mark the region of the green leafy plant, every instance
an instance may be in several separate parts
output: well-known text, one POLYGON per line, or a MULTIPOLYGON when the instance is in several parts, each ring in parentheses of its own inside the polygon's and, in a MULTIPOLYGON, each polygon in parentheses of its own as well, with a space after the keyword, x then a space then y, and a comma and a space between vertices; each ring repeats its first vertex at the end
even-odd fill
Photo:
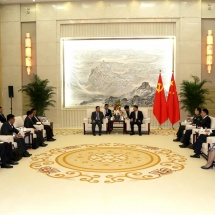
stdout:
POLYGON ((182 107, 180 107, 191 114, 195 114, 194 113, 195 108, 200 107, 201 107, 206 104, 206 101, 214 102, 211 99, 207 98, 208 93, 209 95, 209 90, 202 87, 209 82, 209 83, 211 82, 205 79, 201 81, 200 80, 197 76, 192 76, 193 80, 194 81, 191 81, 183 80, 181 84, 180 91, 179 95, 181 99, 180 102, 182 105, 182 107))
POLYGON ((55 101, 52 99, 55 93, 54 92, 55 87, 48 86, 49 81, 46 79, 44 80, 40 79, 38 75, 33 75, 32 80, 29 84, 22 86, 22 88, 18 91, 24 92, 27 96, 29 99, 29 105, 37 110, 37 115, 41 116, 42 115, 43 115, 46 109, 47 111, 49 106, 55 107, 54 106, 55 101))

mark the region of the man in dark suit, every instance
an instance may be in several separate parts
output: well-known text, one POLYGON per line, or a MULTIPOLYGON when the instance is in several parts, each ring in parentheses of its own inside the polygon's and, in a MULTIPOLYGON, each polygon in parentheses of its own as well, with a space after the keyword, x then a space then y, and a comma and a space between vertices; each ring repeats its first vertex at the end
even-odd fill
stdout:
POLYGON ((96 136, 95 129, 96 124, 98 125, 99 131, 99 136, 101 136, 101 131, 103 122, 104 114, 100 111, 100 107, 98 106, 96 106, 96 111, 92 112, 91 118, 92 122, 92 130, 93 136, 96 136))
POLYGON ((125 119, 129 119, 130 114, 130 110, 128 105, 125 105, 124 107, 125 113, 124 111, 123 116, 125 119))
POLYGON ((215 136, 215 130, 212 130, 212 134, 211 132, 210 134, 208 130, 207 134, 202 134, 198 137, 196 141, 193 145, 194 152, 195 154, 190 156, 190 157, 195 158, 200 158, 201 151, 202 145, 202 144, 206 142, 208 136, 215 136))
MULTIPOLYGON (((208 117, 209 112, 208 110, 204 108, 204 110, 203 108, 201 112, 202 120, 195 126, 198 128, 210 128, 211 126, 211 120, 209 116, 208 117)), ((188 130, 186 130, 185 135, 184 135, 182 143, 184 144, 180 145, 179 146, 179 147, 184 148, 188 147, 189 145, 190 136, 192 133, 192 129, 188 130)))
POLYGON ((3 110, 1 106, 0 108, 0 122, 2 123, 6 122, 6 119, 3 113, 3 110))
POLYGON ((1 142, 0 145, 0 150, 1 164, 1 168, 13 168, 12 164, 13 165, 17 165, 18 163, 19 162, 12 161, 12 148, 11 143, 3 142, 1 142))
MULTIPOLYGON (((48 141, 54 141, 57 140, 53 138, 54 135, 52 129, 49 125, 44 125, 44 129, 46 130, 47 140, 48 141)), ((32 118, 33 124, 37 124, 35 123, 39 122, 42 124, 43 124, 37 116, 36 114, 36 110, 37 109, 33 108, 30 110, 33 112, 33 116, 32 118)))
POLYGON ((18 149, 20 153, 23 157, 29 157, 33 154, 29 154, 29 151, 28 153, 27 148, 24 139, 19 133, 19 132, 14 126, 15 119, 14 115, 10 114, 8 115, 7 116, 7 121, 4 123, 3 124, 1 128, 1 135, 9 135, 14 136, 14 141, 17 142, 18 148, 18 149))
POLYGON ((104 116, 110 118, 112 117, 112 113, 110 109, 109 110, 109 106, 110 105, 106 104, 104 106, 104 116))
POLYGON ((131 113, 129 117, 130 118, 131 134, 129 135, 134 135, 134 124, 137 124, 138 128, 138 131, 140 136, 142 135, 141 130, 141 126, 143 119, 143 115, 142 111, 140 111, 138 110, 138 106, 136 105, 133 106, 133 111, 131 113))
POLYGON ((34 127, 32 119, 33 117, 33 112, 31 111, 27 111, 27 115, 24 122, 24 127, 29 128, 33 128, 35 133, 37 137, 36 140, 39 145, 43 147, 48 146, 46 145, 49 145, 44 143, 44 139, 42 133, 42 131, 38 130, 34 127))

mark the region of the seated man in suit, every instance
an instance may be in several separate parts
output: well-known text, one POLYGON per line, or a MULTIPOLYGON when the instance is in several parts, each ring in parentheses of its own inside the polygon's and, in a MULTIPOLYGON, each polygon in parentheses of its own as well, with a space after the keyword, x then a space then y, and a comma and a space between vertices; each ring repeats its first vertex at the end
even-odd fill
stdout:
POLYGON ((195 158, 200 158, 201 150, 203 142, 204 143, 205 143, 208 136, 215 136, 215 129, 214 131, 213 129, 211 134, 209 130, 206 130, 206 134, 202 134, 198 137, 196 141, 193 145, 194 152, 195 154, 190 156, 190 157, 195 158))
POLYGON ((91 118, 92 122, 92 130, 93 136, 96 136, 95 129, 96 124, 98 125, 99 131, 99 136, 101 136, 101 131, 103 122, 104 114, 100 111, 100 107, 98 106, 96 106, 96 111, 92 112, 91 118))
MULTIPOLYGON (((44 129, 46 130, 47 140, 48 141, 54 141, 57 140, 53 138, 54 135, 51 127, 49 126, 51 125, 44 125, 44 129)), ((30 110, 33 112, 33 116, 32 118, 33 124, 36 124, 37 122, 41 122, 41 124, 43 124, 37 116, 36 114, 36 110, 37 109, 33 108, 30 110)))
POLYGON ((140 136, 142 135, 141 130, 141 126, 143 119, 143 115, 142 111, 138 111, 138 106, 136 105, 133 106, 133 111, 131 113, 129 117, 130 118, 131 134, 129 135, 134 135, 134 124, 137 124, 138 127, 138 131, 140 136))
POLYGON ((123 116, 125 119, 129 119, 130 113, 130 109, 128 105, 125 105, 124 108, 125 112, 124 110, 123 116))
POLYGON ((19 133, 19 132, 14 126, 15 119, 14 115, 10 114, 8 115, 7 116, 7 121, 4 123, 3 124, 1 128, 1 135, 13 135, 14 137, 14 141, 17 142, 18 147, 20 154, 24 157, 29 157, 33 154, 29 154, 29 151, 28 153, 27 148, 24 139, 19 133))
MULTIPOLYGON (((201 113, 202 119, 197 125, 196 123, 196 127, 199 128, 203 127, 204 128, 210 128, 211 126, 211 120, 209 116, 208 117, 209 112, 208 110, 204 108, 205 109, 202 109, 201 113)), ((188 130, 186 130, 182 143, 184 144, 180 145, 179 146, 179 147, 184 148, 188 147, 189 145, 189 143, 190 137, 192 133, 192 129, 188 130)))
POLYGON ((12 164, 13 165, 17 165, 18 163, 19 162, 12 161, 12 156, 11 158, 12 152, 12 147, 10 143, 5 142, 1 142, 0 145, 0 152, 1 164, 1 168, 13 168, 12 164))
POLYGON ((46 145, 49 145, 44 143, 44 139, 42 133, 42 131, 38 130, 34 127, 32 119, 33 117, 33 112, 31 111, 27 111, 26 115, 27 113, 27 115, 24 122, 24 127, 29 128, 33 128, 35 133, 37 137, 36 140, 39 145, 43 147, 48 146, 46 145))
MULTIPOLYGON (((190 121, 190 125, 198 125, 202 119, 201 112, 201 107, 200 109, 199 107, 195 109, 195 114, 192 120, 192 122, 190 119, 189 123, 190 121)), ((179 128, 176 135, 177 135, 177 138, 172 141, 176 142, 180 141, 183 135, 183 133, 186 127, 187 126, 183 125, 180 124, 179 128)))
POLYGON ((104 117, 112 118, 110 117, 112 117, 112 113, 110 109, 109 110, 109 106, 110 105, 106 104, 104 106, 104 117))
POLYGON ((6 122, 6 119, 3 113, 3 109, 4 108, 0 107, 0 122, 2 123, 6 122))

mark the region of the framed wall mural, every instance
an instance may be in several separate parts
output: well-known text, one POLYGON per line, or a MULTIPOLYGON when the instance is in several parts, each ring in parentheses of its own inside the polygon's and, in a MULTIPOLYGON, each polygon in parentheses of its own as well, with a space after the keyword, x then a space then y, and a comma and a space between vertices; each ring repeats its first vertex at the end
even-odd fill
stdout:
POLYGON ((168 91, 172 71, 174 70, 175 37, 154 38, 91 38, 90 39, 82 38, 77 39, 71 38, 62 38, 61 43, 62 53, 61 51, 63 76, 63 87, 64 107, 67 108, 102 105, 107 102, 110 106, 114 106, 116 100, 120 99, 122 106, 126 104, 131 105, 136 104, 140 106, 153 106, 153 102, 159 73, 161 69, 165 91, 168 91))

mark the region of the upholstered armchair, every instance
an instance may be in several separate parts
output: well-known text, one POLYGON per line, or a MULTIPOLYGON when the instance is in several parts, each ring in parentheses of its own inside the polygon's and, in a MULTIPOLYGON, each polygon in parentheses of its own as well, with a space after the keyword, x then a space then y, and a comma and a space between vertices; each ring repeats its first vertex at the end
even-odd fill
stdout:
MULTIPOLYGON (((44 128, 44 125, 40 123, 41 124, 34 124, 34 126, 37 130, 41 130, 43 133, 43 138, 46 138, 46 132, 44 128)), ((27 116, 25 115, 22 116, 23 120, 23 125, 24 123, 24 121, 27 116)), ((36 135, 35 134, 35 136, 36 136, 36 135)))
MULTIPOLYGON (((192 134, 190 138, 190 143, 194 143, 199 134, 204 134, 204 131, 203 131, 195 126, 191 125, 186 125, 186 130, 191 130, 192 128, 192 134)), ((209 129, 215 130, 215 118, 211 116, 210 115, 211 121, 211 128, 209 129)))
MULTIPOLYGON (((83 120, 83 130, 84 136, 87 132, 92 133, 92 125, 91 116, 93 111, 95 111, 95 109, 87 109, 86 112, 86 116, 83 120)), ((105 118, 103 120, 102 128, 102 132, 105 132, 107 135, 108 131, 108 120, 109 119, 105 118)), ((98 131, 98 126, 96 126, 95 130, 98 131)), ((102 110, 101 110, 102 112, 104 111, 102 110)))
MULTIPOLYGON (((14 139, 12 135, 0 135, 0 142, 5 142, 12 143, 15 149, 16 147, 17 149, 17 144, 18 143, 14 142, 14 139)), ((1 131, 2 124, 0 121, 0 129, 1 131)))
MULTIPOLYGON (((142 133, 145 132, 149 135, 150 133, 150 118, 148 116, 148 109, 146 108, 140 108, 137 110, 142 111, 144 117, 143 122, 143 124, 141 124, 141 129, 142 133)), ((125 119, 126 127, 126 134, 131 131, 130 123, 130 119, 125 119)), ((138 126, 136 125, 134 125, 134 132, 138 131, 138 126)), ((133 111, 132 109, 131 111, 133 111)))
MULTIPOLYGON (((209 137, 211 136, 207 137, 207 139, 206 143, 203 143, 202 145, 202 149, 201 150, 202 154, 206 159, 208 157, 208 153, 209 147, 211 147, 214 143, 215 145, 215 136, 209 137)), ((215 160, 214 161, 215 163, 215 160)))

